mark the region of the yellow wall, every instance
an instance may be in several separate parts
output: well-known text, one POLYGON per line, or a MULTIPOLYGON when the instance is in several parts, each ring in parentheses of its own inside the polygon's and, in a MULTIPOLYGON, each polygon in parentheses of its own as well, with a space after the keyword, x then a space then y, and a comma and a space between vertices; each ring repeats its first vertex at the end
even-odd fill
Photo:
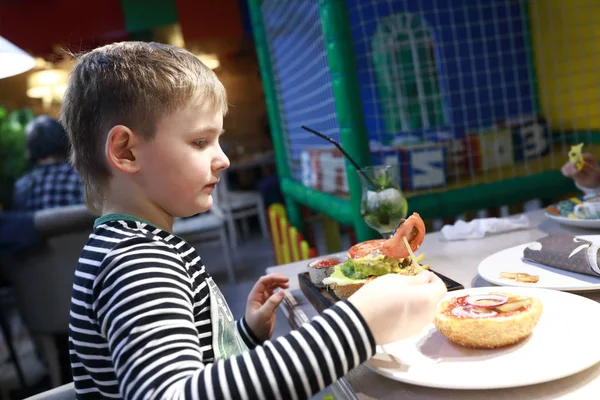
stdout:
POLYGON ((562 129, 568 130, 583 129, 591 129, 600 130, 600 0, 530 0, 530 10, 531 30, 538 83, 540 103, 544 114, 550 122, 553 130, 562 129))

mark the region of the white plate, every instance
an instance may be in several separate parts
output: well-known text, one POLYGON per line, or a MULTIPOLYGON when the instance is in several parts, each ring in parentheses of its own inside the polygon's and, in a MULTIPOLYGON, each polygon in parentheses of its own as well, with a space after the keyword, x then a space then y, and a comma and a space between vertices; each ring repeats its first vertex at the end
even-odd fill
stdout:
POLYGON ((600 219, 590 219, 570 218, 549 213, 546 212, 545 215, 549 218, 558 222, 564 225, 582 228, 593 229, 600 229, 600 219))
MULTIPOLYGON (((523 252, 529 243, 527 243, 500 251, 489 256, 480 263, 478 267, 478 274, 487 281, 493 284, 504 286, 513 286, 543 288, 568 291, 589 291, 600 290, 600 277, 595 277, 563 270, 523 260, 523 252), (539 281, 535 283, 520 282, 500 277, 501 272, 522 272, 539 276, 539 281)), ((592 242, 597 245, 600 245, 600 235, 577 236, 592 242)))
MULTIPOLYGON (((531 336, 518 344, 503 348, 491 350, 468 349, 452 343, 437 331, 433 324, 418 337, 401 341, 385 346, 386 354, 379 346, 377 353, 366 365, 374 371, 390 379, 421 386, 451 389, 493 389, 523 386, 556 380, 582 371, 600 362, 600 347, 597 343, 597 315, 600 315, 600 303, 574 294, 552 290, 519 288, 513 287, 509 292, 539 298, 543 305, 542 315, 531 336)), ((486 287, 450 292, 447 297, 498 291, 498 287, 486 287)))

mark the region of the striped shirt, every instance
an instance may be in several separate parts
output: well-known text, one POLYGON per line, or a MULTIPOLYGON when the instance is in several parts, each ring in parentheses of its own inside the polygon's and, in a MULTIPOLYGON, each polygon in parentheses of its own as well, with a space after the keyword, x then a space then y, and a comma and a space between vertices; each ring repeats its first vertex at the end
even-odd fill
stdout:
POLYGON ((243 317, 235 324, 249 350, 240 355, 214 362, 209 292, 206 282, 209 276, 196 251, 182 239, 131 216, 112 215, 97 219, 95 228, 83 250, 75 273, 70 316, 70 356, 77 399, 108 398, 143 399, 173 398, 182 399, 302 399, 310 397, 372 356, 375 346, 373 337, 362 317, 348 301, 341 301, 299 329, 279 338, 258 344, 243 317))

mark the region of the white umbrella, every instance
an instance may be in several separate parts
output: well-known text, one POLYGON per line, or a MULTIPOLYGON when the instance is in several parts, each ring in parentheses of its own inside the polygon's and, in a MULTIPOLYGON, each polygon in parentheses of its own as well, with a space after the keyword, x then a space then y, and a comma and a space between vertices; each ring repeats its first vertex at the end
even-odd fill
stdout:
POLYGON ((33 68, 35 64, 35 59, 27 53, 2 37, 0 35, 0 79, 19 74, 29 70, 33 68))

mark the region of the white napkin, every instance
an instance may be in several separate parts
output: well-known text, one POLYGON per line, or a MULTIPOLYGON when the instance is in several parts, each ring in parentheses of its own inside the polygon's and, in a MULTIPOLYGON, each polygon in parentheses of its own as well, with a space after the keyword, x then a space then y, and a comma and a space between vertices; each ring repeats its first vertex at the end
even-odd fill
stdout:
POLYGON ((444 239, 449 241, 454 240, 479 239, 484 237, 488 233, 499 233, 528 228, 530 224, 529 218, 525 215, 521 215, 517 217, 505 218, 485 218, 475 219, 468 222, 461 220, 456 221, 454 225, 446 225, 442 227, 441 232, 444 239))

